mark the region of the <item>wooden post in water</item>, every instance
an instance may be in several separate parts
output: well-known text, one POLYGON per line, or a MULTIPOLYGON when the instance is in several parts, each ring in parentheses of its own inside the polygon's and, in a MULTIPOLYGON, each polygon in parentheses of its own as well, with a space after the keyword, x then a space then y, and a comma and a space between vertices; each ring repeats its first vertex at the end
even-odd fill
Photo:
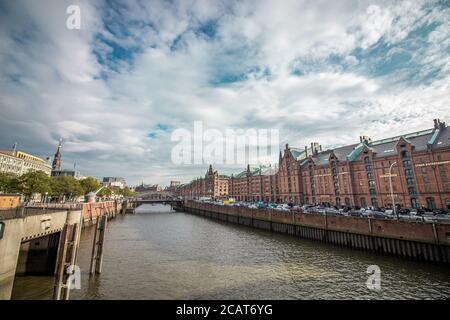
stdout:
POLYGON ((126 200, 125 199, 122 203, 122 213, 123 215, 126 214, 127 207, 128 205, 128 201, 126 200))
POLYGON ((90 275, 92 275, 94 273, 95 269, 95 258, 97 242, 98 233, 100 220, 98 218, 97 220, 94 233, 93 243, 91 255, 90 268, 90 275))
POLYGON ((99 274, 101 273, 103 256, 103 247, 105 238, 107 223, 108 220, 106 215, 102 215, 97 221, 93 242, 93 246, 92 251, 90 267, 90 275, 95 274, 93 273, 99 274))
POLYGON ((69 285, 70 275, 68 272, 68 267, 75 265, 76 261, 78 244, 78 240, 80 232, 79 224, 65 224, 61 233, 58 251, 57 261, 54 285, 53 298, 55 300, 68 300, 70 291, 69 285))

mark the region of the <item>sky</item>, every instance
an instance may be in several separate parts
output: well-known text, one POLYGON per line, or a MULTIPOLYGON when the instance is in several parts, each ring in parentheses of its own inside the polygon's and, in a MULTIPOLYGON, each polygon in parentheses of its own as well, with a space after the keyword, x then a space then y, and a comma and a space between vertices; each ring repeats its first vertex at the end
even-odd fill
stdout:
MULTIPOLYGON (((208 163, 178 165, 173 162, 171 154, 176 142, 170 137, 180 127, 192 132, 195 121, 201 121, 204 127, 224 131, 228 129, 279 129, 280 149, 285 143, 300 148, 317 141, 325 148, 359 142, 360 134, 378 139, 431 128, 435 117, 450 123, 450 1, 300 1, 245 1, 175 1, 40 1, 0 0, 0 149, 9 148, 17 141, 19 149, 42 157, 53 156, 60 137, 63 141, 63 167, 71 169, 75 165, 86 176, 123 176, 130 185, 146 183, 167 185, 171 179, 186 182, 205 173, 208 163), (67 9, 71 4, 80 7, 80 29, 67 29, 67 9)), ((216 164, 218 171, 227 174, 240 172, 246 166, 216 164)))

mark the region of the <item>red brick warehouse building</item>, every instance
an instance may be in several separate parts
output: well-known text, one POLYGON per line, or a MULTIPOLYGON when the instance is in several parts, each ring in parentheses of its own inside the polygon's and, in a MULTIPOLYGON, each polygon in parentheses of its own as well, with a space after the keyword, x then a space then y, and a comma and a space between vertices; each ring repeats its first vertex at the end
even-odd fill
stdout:
MULTIPOLYGON (((372 206, 379 207, 392 207, 392 196, 396 205, 403 207, 414 208, 420 207, 450 209, 450 130, 441 120, 435 119, 433 128, 375 141, 363 135, 357 143, 323 151, 318 142, 302 149, 286 146, 280 156, 278 165, 253 168, 249 166, 242 172, 227 179, 223 178, 222 190, 226 184, 229 196, 241 201, 291 202, 299 204, 327 204, 339 206, 346 205, 360 207, 372 206), (390 184, 390 176, 392 180, 392 194, 390 184)), ((217 195, 213 186, 219 175, 210 168, 205 177, 179 187, 178 192, 182 195, 217 195)), ((224 199, 227 195, 223 190, 219 196, 224 199)))

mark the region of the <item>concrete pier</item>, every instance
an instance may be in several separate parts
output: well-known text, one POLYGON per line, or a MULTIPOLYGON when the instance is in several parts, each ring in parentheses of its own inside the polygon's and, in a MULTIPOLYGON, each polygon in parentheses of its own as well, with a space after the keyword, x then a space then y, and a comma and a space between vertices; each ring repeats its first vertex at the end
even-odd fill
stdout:
POLYGON ((45 209, 41 208, 20 208, 17 210, 4 210, 0 211, 0 220, 4 225, 3 235, 0 241, 0 299, 10 299, 14 281, 16 274, 47 274, 52 275, 55 271, 55 265, 58 252, 59 235, 66 224, 73 225, 81 224, 82 210, 45 209))

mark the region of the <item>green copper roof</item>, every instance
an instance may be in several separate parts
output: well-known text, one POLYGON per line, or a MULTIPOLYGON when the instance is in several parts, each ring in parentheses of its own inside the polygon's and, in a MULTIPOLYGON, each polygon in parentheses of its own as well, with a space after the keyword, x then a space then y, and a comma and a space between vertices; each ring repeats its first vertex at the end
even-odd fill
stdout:
POLYGON ((439 135, 440 131, 439 129, 436 129, 433 135, 429 141, 428 140, 427 144, 432 145, 434 144, 436 140, 439 135))
POLYGON ((350 161, 354 161, 360 154, 362 150, 364 145, 363 143, 359 143, 349 155, 347 155, 347 160, 350 161))
POLYGON ((433 133, 433 130, 435 129, 426 129, 428 130, 424 130, 411 133, 404 135, 397 136, 389 138, 379 140, 371 142, 371 143, 368 145, 373 146, 390 142, 392 142, 396 141, 402 137, 406 140, 409 138, 416 137, 433 133))

